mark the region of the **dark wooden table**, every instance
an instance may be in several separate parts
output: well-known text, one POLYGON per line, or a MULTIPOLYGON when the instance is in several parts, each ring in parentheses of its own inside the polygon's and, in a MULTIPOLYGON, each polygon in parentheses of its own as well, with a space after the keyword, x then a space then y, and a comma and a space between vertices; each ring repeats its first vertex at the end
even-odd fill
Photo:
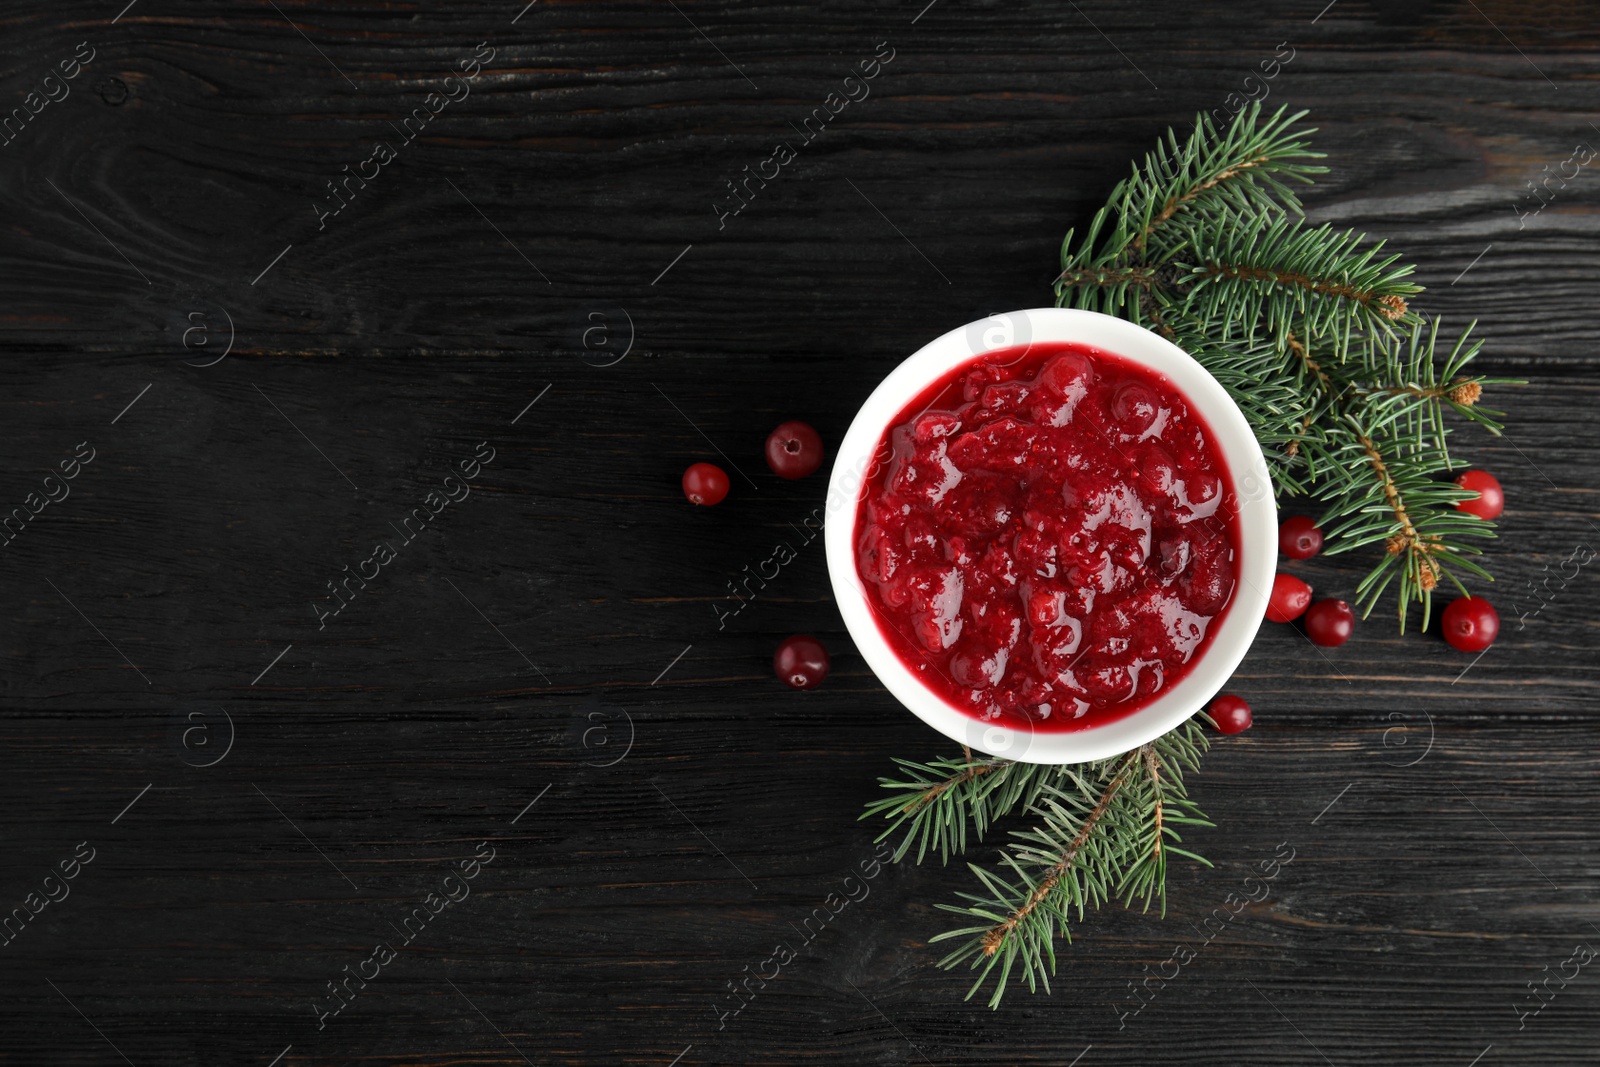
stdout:
MULTIPOLYGON (((1599 942, 1595 574, 1600 398, 1591 339, 1600 305, 1600 176, 1586 166, 1538 201, 1527 186, 1600 139, 1600 31, 1594 5, 1478 2, 1010 3, 372 3, 13 0, 1 15, 6 143, 0 146, 0 400, 6 455, 0 510, 68 492, 5 534, 0 687, 0 910, 23 909, 1 950, 0 1063, 24 1065, 639 1064, 1594 1064, 1600 971, 1569 962, 1599 942), (1262 86, 1245 79, 1278 56, 1268 100, 1310 108, 1333 172, 1307 198, 1312 216, 1380 233, 1419 265, 1420 309, 1487 337, 1484 369, 1521 375, 1503 440, 1466 432, 1457 448, 1506 482, 1510 506, 1489 557, 1507 633, 1478 662, 1376 618, 1324 659, 1288 627, 1265 630, 1237 677, 1258 725, 1215 749, 1193 786, 1218 827, 1191 839, 1216 868, 1174 867, 1168 918, 1110 910, 1082 924, 1049 999, 1014 990, 998 1013, 962 1000, 967 978, 936 969, 942 903, 969 884, 963 866, 889 867, 738 1015, 718 1021, 730 990, 871 857, 873 829, 855 819, 893 759, 951 751, 877 686, 841 630, 817 541, 720 629, 728 585, 823 502, 823 478, 784 483, 765 471, 759 445, 778 420, 804 417, 833 442, 888 368, 935 334, 993 310, 1047 304, 1057 246, 1166 126, 1262 86), (770 676, 775 641, 814 631, 834 648, 834 675, 818 692, 789 693, 770 676), (1269 892, 1205 942, 1196 927, 1284 842, 1294 853, 1269 892), (725 505, 692 510, 676 487, 683 467, 721 452, 739 473, 725 505), (869 91, 806 141, 797 129, 863 61, 879 60, 869 91), (760 168, 783 137, 799 150, 735 215, 727 183, 760 168), (1136 1016, 1129 992, 1183 942, 1200 949, 1136 1016), (465 500, 443 502, 447 474, 479 462, 465 500), (328 583, 379 572, 338 602, 328 583), (43 481, 77 453, 75 479, 43 481)), ((1349 595, 1364 561, 1342 557, 1311 568, 1319 589, 1349 595)))

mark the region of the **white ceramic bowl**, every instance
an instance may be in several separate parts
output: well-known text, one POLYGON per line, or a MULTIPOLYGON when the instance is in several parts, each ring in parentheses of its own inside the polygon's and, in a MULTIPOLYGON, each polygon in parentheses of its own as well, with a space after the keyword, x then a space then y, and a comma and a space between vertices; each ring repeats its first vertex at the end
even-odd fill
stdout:
POLYGON ((923 721, 950 738, 990 754, 1027 762, 1058 764, 1100 759, 1126 752, 1173 729, 1198 712, 1228 680, 1249 648, 1264 616, 1276 566, 1277 515, 1271 483, 1259 445, 1241 412, 1220 384, 1192 357, 1157 334, 1124 320, 1089 311, 1044 308, 1005 313, 956 329, 928 343, 893 370, 863 404, 838 450, 830 479, 825 545, 832 586, 847 628, 870 667, 891 693, 923 721), (1167 377, 1209 424, 1232 478, 1233 503, 1240 519, 1241 547, 1236 590, 1222 623, 1189 671, 1148 705, 1117 720, 1072 731, 1046 732, 977 720, 947 702, 913 675, 885 640, 874 617, 857 570, 855 548, 861 486, 873 454, 891 422, 920 393, 951 370, 990 350, 1044 342, 1071 342, 1092 346, 1141 364, 1167 377))

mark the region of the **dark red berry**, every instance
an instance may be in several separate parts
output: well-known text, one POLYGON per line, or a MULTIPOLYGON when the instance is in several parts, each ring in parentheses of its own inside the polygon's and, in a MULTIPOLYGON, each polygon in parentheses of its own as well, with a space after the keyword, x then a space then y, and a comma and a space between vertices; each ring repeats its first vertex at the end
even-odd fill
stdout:
POLYGON ((1497 637, 1500 626, 1500 618, 1495 608, 1488 601, 1477 597, 1465 596, 1456 599, 1444 609, 1441 620, 1441 628, 1446 641, 1456 650, 1472 653, 1480 652, 1490 647, 1497 637))
POLYGON ((726 497, 730 486, 728 475, 718 467, 708 463, 700 462, 692 465, 686 470, 682 478, 683 491, 688 500, 697 505, 715 505, 726 497))
POLYGON ((1233 694, 1218 695, 1211 703, 1208 710, 1219 732, 1228 735, 1238 734, 1249 728, 1252 723, 1252 714, 1248 703, 1242 698, 1233 694))
POLYGON ((1321 550, 1323 543, 1323 533, 1311 518, 1306 516, 1291 516, 1281 523, 1279 535, 1280 551, 1290 559, 1301 560, 1311 558, 1321 550))
POLYGON ((1351 635, 1354 625, 1354 615, 1350 605, 1346 601, 1337 599, 1326 599, 1311 605, 1304 616, 1306 633, 1315 644, 1326 647, 1336 647, 1345 643, 1351 635))
POLYGON ((775 673, 785 684, 798 689, 808 689, 820 685, 827 676, 829 669, 829 656, 824 646, 816 638, 806 635, 793 635, 782 642, 776 650, 773 661, 775 673))
POLYGON ((1304 614, 1311 603, 1312 595, 1311 587, 1297 576, 1279 572, 1275 577, 1265 617, 1274 623, 1288 623, 1304 614))
POLYGON ((1478 497, 1461 501, 1455 505, 1458 509, 1486 520, 1493 520, 1502 514, 1504 507, 1504 493, 1501 485, 1493 475, 1481 470, 1467 470, 1456 477, 1455 482, 1462 489, 1476 492, 1478 497))
POLYGON ((805 422, 792 420, 780 424, 767 438, 765 449, 767 463, 774 473, 786 479, 797 479, 810 475, 821 466, 824 456, 822 440, 816 430, 805 422))

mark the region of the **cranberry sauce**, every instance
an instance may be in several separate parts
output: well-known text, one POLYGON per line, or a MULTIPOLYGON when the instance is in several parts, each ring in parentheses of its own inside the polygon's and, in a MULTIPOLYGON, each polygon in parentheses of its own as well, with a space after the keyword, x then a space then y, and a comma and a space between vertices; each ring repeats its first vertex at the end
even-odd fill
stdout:
POLYGON ((1148 703, 1195 663, 1233 597, 1240 540, 1229 475, 1210 429, 1173 385, 1159 374, 1096 348, 1058 343, 995 351, 960 367, 923 393, 895 418, 878 450, 893 456, 864 487, 857 520, 857 566, 880 629, 909 670, 948 702, 976 718, 1041 730, 1078 730, 1118 718, 1148 703))

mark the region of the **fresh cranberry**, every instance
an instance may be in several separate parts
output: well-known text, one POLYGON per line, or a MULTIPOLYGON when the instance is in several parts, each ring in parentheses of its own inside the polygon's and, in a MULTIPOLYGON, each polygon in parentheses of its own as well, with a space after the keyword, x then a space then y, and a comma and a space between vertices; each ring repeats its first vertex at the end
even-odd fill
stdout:
POLYGON ((1354 629, 1354 615, 1351 607, 1346 601, 1337 599, 1325 599, 1310 606, 1305 615, 1305 627, 1307 635, 1315 644, 1326 647, 1336 647, 1346 643, 1354 629))
POLYGON ((1504 493, 1501 485, 1493 475, 1484 470, 1466 470, 1455 478, 1455 482, 1460 488, 1478 493, 1478 497, 1460 501, 1455 505, 1458 509, 1486 520, 1493 520, 1501 515, 1504 508, 1504 493))
POLYGON ((1241 733, 1252 725, 1252 713, 1249 705, 1243 698, 1233 694, 1218 695, 1211 703, 1208 710, 1219 732, 1228 735, 1241 733))
POLYGON ((830 663, 828 653, 819 640, 807 635, 793 635, 782 642, 776 650, 773 661, 775 673, 786 684, 797 689, 809 689, 820 685, 827 676, 830 663))
POLYGON ((1275 623, 1288 623, 1304 614, 1311 603, 1312 593, 1311 587, 1297 576, 1279 572, 1275 577, 1265 618, 1275 623))
POLYGON ((713 464, 701 462, 692 465, 686 470, 682 478, 683 491, 688 500, 697 505, 715 505, 726 497, 730 486, 729 479, 725 472, 713 464))
POLYGON ((813 427, 803 421, 791 420, 781 424, 766 438, 765 453, 768 464, 774 473, 786 479, 797 479, 810 475, 820 467, 823 461, 824 453, 821 437, 813 427))
POLYGON ((1456 599, 1444 609, 1441 620, 1441 627, 1446 641, 1456 650, 1472 653, 1480 652, 1490 647, 1497 637, 1500 626, 1500 618, 1495 608, 1488 601, 1477 597, 1465 596, 1456 599))
POLYGON ((1316 555, 1323 547, 1323 532, 1309 516, 1292 516, 1281 523, 1279 534, 1279 543, 1281 552, 1291 559, 1304 560, 1316 555))

